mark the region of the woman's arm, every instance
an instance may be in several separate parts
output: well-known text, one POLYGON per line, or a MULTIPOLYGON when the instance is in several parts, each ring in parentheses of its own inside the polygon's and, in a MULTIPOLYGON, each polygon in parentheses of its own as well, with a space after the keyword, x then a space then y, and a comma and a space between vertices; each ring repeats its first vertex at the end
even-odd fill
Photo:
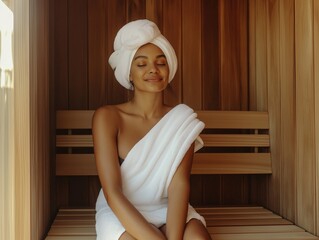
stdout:
POLYGON ((166 235, 168 239, 180 240, 183 239, 184 232, 185 228, 188 209, 190 186, 189 180, 192 164, 193 155, 194 149, 194 145, 193 143, 185 155, 181 163, 173 177, 168 189, 168 208, 166 230, 166 235))
POLYGON ((162 233, 145 220, 145 219, 133 205, 128 200, 124 195, 122 191, 122 186, 120 169, 117 148, 117 137, 120 119, 118 113, 113 109, 105 107, 96 111, 93 118, 92 126, 95 158, 99 177, 103 191, 109 205, 128 233, 138 240, 147 239, 165 239, 162 233))

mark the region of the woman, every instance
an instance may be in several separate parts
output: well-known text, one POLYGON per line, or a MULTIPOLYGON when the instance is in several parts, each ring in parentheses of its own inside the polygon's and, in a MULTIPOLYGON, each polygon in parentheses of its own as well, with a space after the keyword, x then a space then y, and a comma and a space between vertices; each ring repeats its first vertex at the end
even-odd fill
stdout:
POLYGON ((97 240, 127 239, 151 240, 162 239, 211 239, 205 227, 205 220, 188 204, 190 187, 189 182, 193 152, 202 146, 201 140, 198 136, 204 127, 203 123, 197 119, 193 110, 184 104, 180 104, 172 108, 163 104, 163 92, 176 73, 177 65, 176 55, 172 47, 153 22, 144 19, 131 22, 122 27, 117 34, 114 43, 114 51, 108 61, 114 70, 117 81, 126 88, 134 90, 134 97, 130 101, 118 105, 104 106, 96 110, 93 119, 93 134, 95 158, 99 176, 102 187, 96 205, 96 222, 97 240))

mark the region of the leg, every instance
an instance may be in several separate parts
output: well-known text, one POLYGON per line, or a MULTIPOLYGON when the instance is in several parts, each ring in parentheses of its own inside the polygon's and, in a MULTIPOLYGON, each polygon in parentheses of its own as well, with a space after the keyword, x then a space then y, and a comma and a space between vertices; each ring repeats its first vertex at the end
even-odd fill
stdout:
POLYGON ((130 233, 125 232, 120 236, 119 240, 134 240, 136 239, 129 234, 130 233))
MULTIPOLYGON (((128 232, 124 232, 120 237, 119 240, 136 240, 135 238, 131 236, 128 232)), ((152 227, 162 234, 164 235, 162 237, 164 238, 165 235, 164 234, 161 230, 152 225, 152 227)))
POLYGON ((191 219, 186 225, 183 239, 186 240, 210 240, 212 239, 206 228, 199 219, 191 219))

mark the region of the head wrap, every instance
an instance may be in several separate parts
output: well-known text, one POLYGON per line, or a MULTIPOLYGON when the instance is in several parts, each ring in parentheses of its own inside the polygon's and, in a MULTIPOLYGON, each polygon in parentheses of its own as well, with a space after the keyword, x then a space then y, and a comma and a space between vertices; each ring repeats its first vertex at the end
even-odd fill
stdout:
POLYGON ((123 86, 128 89, 132 89, 132 85, 130 83, 129 78, 131 63, 136 52, 140 47, 148 43, 152 43, 161 49, 166 57, 169 69, 169 83, 173 78, 177 69, 177 58, 175 52, 173 48, 169 42, 161 33, 156 24, 146 19, 141 19, 130 22, 123 26, 118 32, 115 38, 114 43, 114 51, 109 58, 109 63, 113 70, 116 78, 119 83, 123 86))

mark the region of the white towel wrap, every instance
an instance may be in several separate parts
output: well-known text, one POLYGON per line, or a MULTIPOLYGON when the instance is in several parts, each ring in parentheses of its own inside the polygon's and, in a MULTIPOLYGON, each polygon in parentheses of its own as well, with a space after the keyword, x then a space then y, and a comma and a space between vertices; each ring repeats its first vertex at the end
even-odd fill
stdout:
MULTIPOLYGON (((123 193, 128 199, 141 213, 148 221, 157 227, 159 227, 166 223, 166 219, 168 202, 168 189, 170 182, 189 147, 195 140, 195 150, 199 149, 204 145, 199 135, 204 127, 204 123, 197 119, 197 114, 185 104, 179 104, 164 116, 130 151, 121 166, 121 172, 123 193)), ((108 205, 101 189, 96 205, 96 228, 98 240, 117 240, 125 230, 108 205)), ((187 217, 187 222, 193 218, 199 219, 205 224, 204 218, 197 213, 192 206, 189 205, 187 217)))
POLYGON ((156 24, 146 19, 140 19, 128 23, 121 28, 118 32, 115 38, 114 43, 114 51, 109 58, 109 63, 113 70, 116 78, 119 83, 123 86, 128 89, 132 89, 132 85, 130 83, 129 78, 131 63, 136 52, 140 47, 148 43, 151 43, 159 47, 163 52, 166 57, 169 68, 169 82, 172 80, 177 70, 177 58, 175 52, 173 48, 169 42, 161 33, 156 24))

